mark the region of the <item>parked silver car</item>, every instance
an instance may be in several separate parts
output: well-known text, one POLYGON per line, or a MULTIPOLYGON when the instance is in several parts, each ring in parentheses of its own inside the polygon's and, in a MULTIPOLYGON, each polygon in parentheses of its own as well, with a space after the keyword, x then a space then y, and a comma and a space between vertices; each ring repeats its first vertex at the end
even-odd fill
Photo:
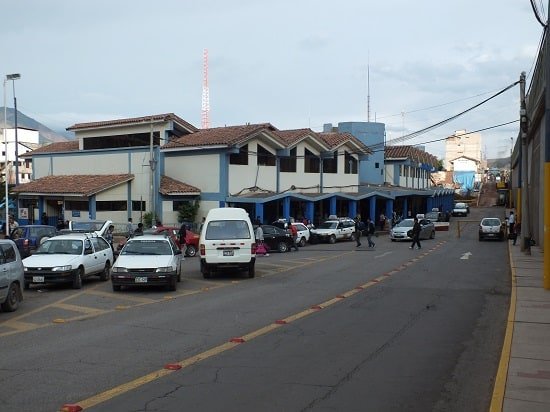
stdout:
MULTIPOLYGON (((391 241, 402 241, 400 240, 412 241, 412 237, 411 234, 414 223, 414 219, 404 219, 392 228, 390 232, 390 237, 391 241)), ((433 222, 427 219, 419 219, 421 230, 419 238, 422 239, 433 239, 435 236, 435 226, 433 222)))
POLYGON ((12 240, 6 239, 0 239, 0 305, 3 311, 7 312, 11 312, 16 310, 23 299, 22 288, 24 281, 24 270, 22 260, 18 249, 16 245, 12 240))

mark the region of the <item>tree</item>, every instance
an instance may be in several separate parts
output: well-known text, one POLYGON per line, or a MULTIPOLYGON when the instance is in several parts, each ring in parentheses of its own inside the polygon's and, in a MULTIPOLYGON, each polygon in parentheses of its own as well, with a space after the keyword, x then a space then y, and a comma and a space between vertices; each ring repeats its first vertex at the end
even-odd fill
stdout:
POLYGON ((197 214, 200 207, 200 201, 198 198, 197 200, 185 202, 178 208, 178 222, 189 221, 194 222, 197 214))

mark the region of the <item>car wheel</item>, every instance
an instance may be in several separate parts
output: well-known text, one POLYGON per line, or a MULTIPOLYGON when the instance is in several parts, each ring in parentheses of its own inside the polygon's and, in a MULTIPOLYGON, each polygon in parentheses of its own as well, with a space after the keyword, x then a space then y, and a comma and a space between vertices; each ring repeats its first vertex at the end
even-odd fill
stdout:
POLYGON ((432 231, 430 235, 430 239, 434 239, 435 237, 435 231, 436 230, 432 231))
POLYGON ((24 282, 24 288, 25 290, 29 290, 30 288, 30 282, 24 282))
POLYGON ((254 278, 255 276, 255 265, 254 263, 250 263, 248 269, 248 277, 250 278, 254 278))
POLYGON ((209 265, 201 260, 200 268, 204 278, 206 279, 210 279, 211 277, 211 271, 208 266, 209 265))
POLYGON ((356 234, 354 233, 353 232, 350 236, 350 240, 353 241, 357 240, 356 239, 356 234))
POLYGON ((195 246, 191 245, 187 245, 186 256, 191 257, 192 257, 196 256, 197 250, 195 246))
POLYGON ((172 277, 170 280, 170 282, 167 287, 168 290, 171 291, 176 291, 177 289, 177 277, 172 277))
POLYGON ((335 244, 336 243, 336 239, 335 235, 331 235, 329 239, 329 243, 331 244, 335 244))
POLYGON ((121 285, 117 285, 113 284, 112 287, 113 291, 117 292, 121 291, 121 285))
POLYGON ((73 279, 72 288, 75 289, 81 289, 82 287, 82 279, 84 272, 82 267, 76 271, 76 272, 73 279))
POLYGON ((305 237, 302 237, 299 242, 299 246, 304 247, 306 244, 307 243, 305 237))
POLYGON ((1 305, 2 310, 5 312, 13 312, 18 308, 20 300, 21 293, 20 292, 19 285, 13 282, 10 286, 6 299, 1 305))
POLYGON ((480 234, 478 238, 480 242, 481 241, 483 240, 483 239, 481 235, 480 234))
POLYGON ((285 242, 280 242, 277 248, 278 252, 283 253, 287 252, 289 249, 288 244, 285 242))
POLYGON ((110 263, 108 262, 106 262, 104 270, 102 271, 100 275, 100 279, 101 281, 105 281, 109 280, 110 276, 110 263))
POLYGON ((392 242, 395 242, 397 240, 395 239, 391 239, 392 242))

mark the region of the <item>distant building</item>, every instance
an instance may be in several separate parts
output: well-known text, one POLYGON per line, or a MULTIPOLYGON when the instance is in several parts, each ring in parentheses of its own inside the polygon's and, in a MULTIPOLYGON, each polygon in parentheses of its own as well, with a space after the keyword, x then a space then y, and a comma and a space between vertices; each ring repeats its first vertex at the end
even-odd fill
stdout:
MULTIPOLYGON (((36 149, 39 145, 39 132, 33 129, 18 127, 17 130, 18 152, 19 172, 19 183, 27 183, 31 181, 32 177, 32 163, 30 158, 22 159, 21 156, 26 153, 36 149)), ((3 182, 7 172, 9 184, 16 184, 15 167, 15 128, 8 128, 6 131, 6 143, 3 136, 1 136, 0 146, 1 145, 0 167, 2 180, 3 182), (6 157, 7 159, 7 167, 6 164, 6 157)))
POLYGON ((445 141, 445 157, 444 166, 446 170, 453 170, 453 166, 452 162, 461 157, 465 157, 476 160, 482 168, 482 138, 480 133, 467 133, 466 130, 459 130, 454 133, 454 135, 447 137, 445 141))

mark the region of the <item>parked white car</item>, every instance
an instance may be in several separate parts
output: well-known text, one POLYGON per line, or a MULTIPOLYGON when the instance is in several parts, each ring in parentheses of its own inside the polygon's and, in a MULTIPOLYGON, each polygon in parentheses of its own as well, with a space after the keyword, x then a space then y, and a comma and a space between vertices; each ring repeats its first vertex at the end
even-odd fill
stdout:
POLYGON ((327 242, 332 244, 339 240, 355 240, 355 220, 348 218, 336 218, 338 219, 328 220, 322 223, 316 228, 311 230, 311 238, 313 242, 327 242))
POLYGON ((103 236, 107 231, 109 227, 113 222, 109 220, 104 221, 100 220, 89 220, 85 221, 69 221, 69 230, 75 232, 90 233, 94 233, 98 236, 103 236))
POLYGON ((310 238, 310 229, 302 223, 298 222, 294 222, 296 223, 291 223, 297 230, 297 237, 296 242, 298 246, 304 246, 309 242, 310 238))
POLYGON ((147 234, 130 238, 123 247, 112 269, 111 282, 114 291, 120 291, 122 286, 150 286, 163 285, 173 292, 177 289, 177 284, 181 279, 181 263, 183 259, 182 252, 170 236, 166 236, 154 234, 147 234))
POLYGON ((23 299, 22 288, 24 281, 24 273, 23 266, 20 254, 16 245, 12 240, 6 239, 0 239, 0 305, 3 311, 7 312, 11 312, 16 310, 23 299))
POLYGON ((24 286, 27 290, 31 284, 66 283, 71 283, 74 289, 80 289, 84 278, 94 275, 99 276, 102 281, 108 280, 113 262, 113 250, 107 241, 103 238, 91 233, 69 233, 50 238, 40 245, 34 254, 23 260, 24 272, 24 286))

